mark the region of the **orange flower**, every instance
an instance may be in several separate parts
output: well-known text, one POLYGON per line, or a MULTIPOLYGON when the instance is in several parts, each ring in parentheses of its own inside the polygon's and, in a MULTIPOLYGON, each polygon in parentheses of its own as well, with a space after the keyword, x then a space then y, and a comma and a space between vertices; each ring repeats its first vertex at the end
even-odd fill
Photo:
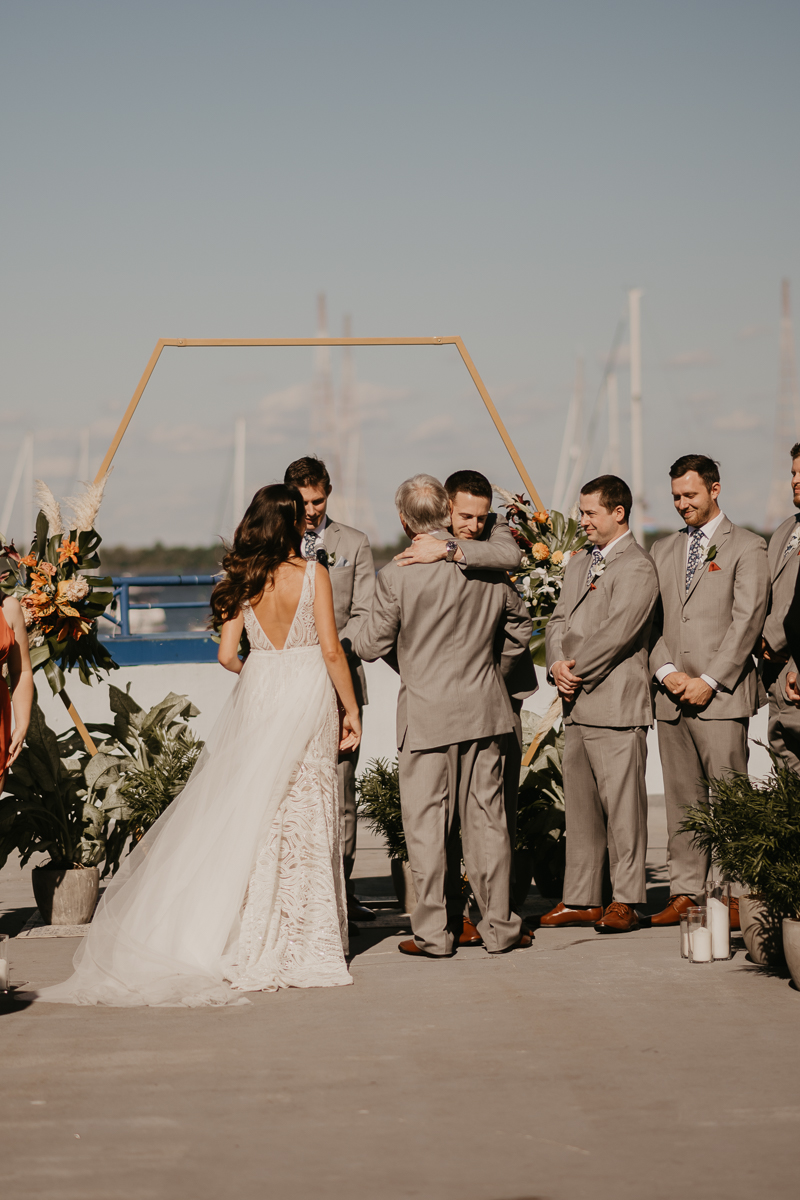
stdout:
POLYGON ((538 511, 533 513, 533 519, 536 523, 543 524, 547 524, 549 521, 549 514, 545 511, 538 511))
POLYGON ((551 561, 552 561, 553 565, 560 565, 563 561, 564 556, 563 552, 559 550, 553 553, 551 561))
POLYGON ((532 556, 538 561, 542 562, 547 560, 550 556, 550 549, 544 542, 537 542, 532 546, 531 551, 532 556))
POLYGON ((37 565, 37 560, 35 555, 31 553, 24 557, 20 559, 20 565, 23 565, 27 567, 33 567, 37 565))
MULTIPOLYGON (((51 598, 44 593, 40 592, 32 592, 21 598, 20 603, 27 618, 29 613, 33 621, 37 621, 55 612, 55 606, 51 598)), ((26 619, 26 625, 29 623, 26 619)))
POLYGON ((69 560, 77 564, 77 555, 79 551, 79 546, 77 542, 71 542, 66 534, 59 548, 59 565, 69 560))

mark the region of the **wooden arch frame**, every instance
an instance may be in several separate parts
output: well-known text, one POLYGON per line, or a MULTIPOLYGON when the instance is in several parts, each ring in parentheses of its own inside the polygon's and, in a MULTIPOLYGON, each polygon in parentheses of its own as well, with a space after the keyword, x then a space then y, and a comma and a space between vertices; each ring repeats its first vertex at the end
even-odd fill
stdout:
POLYGON ((541 511, 543 504, 500 416, 460 337, 456 336, 419 338, 349 338, 219 339, 159 339, 98 471, 95 482, 99 482, 108 470, 164 348, 169 346, 181 348, 194 347, 311 347, 334 346, 430 346, 455 345, 516 468, 534 504, 541 511))

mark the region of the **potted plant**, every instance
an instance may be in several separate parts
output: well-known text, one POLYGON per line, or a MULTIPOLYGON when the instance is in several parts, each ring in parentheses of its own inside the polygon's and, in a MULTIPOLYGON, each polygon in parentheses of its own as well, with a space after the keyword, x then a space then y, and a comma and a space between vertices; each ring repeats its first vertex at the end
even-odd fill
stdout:
POLYGON ((749 888, 749 894, 740 897, 740 916, 743 936, 752 960, 765 965, 779 965, 784 953, 795 983, 800 987, 800 776, 772 754, 773 767, 765 781, 755 781, 745 774, 730 774, 710 781, 711 801, 709 807, 687 810, 682 828, 693 833, 698 844, 710 853, 725 877, 737 880, 749 888))
POLYGON ((403 912, 412 913, 417 901, 413 878, 409 864, 401 811, 398 764, 396 759, 391 765, 383 757, 372 760, 356 782, 359 814, 365 818, 372 831, 383 836, 389 853, 392 879, 399 906, 403 912))
MULTIPOLYGON (((558 900, 563 894, 566 850, 564 800, 562 767, 564 739, 563 725, 558 731, 552 725, 540 739, 530 766, 523 767, 518 798, 514 862, 514 882, 512 906, 518 908, 524 901, 533 880, 542 896, 558 900)), ((530 745, 540 721, 535 715, 523 711, 523 748, 530 745)))
POLYGON ((110 688, 114 725, 91 725, 94 735, 107 735, 94 756, 89 753, 75 728, 58 735, 47 725, 38 703, 34 702, 26 744, 6 778, 6 793, 0 800, 0 869, 14 849, 20 852, 22 867, 36 851, 49 853, 49 862, 32 870, 32 889, 45 924, 75 925, 88 923, 92 918, 102 879, 115 872, 123 855, 183 788, 202 748, 182 719, 198 713, 185 696, 171 695, 145 713, 126 691, 110 688))

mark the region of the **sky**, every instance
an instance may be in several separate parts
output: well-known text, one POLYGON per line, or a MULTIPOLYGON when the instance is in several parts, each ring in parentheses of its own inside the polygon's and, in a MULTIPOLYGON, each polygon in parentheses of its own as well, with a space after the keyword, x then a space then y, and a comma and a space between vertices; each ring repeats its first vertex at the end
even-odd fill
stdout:
MULTIPOLYGON (((791 2, 561 0, 457 0, 244 2, 8 0, 0 6, 0 121, 3 171, 0 420, 0 514, 25 434, 34 436, 34 471, 60 495, 74 494, 78 477, 96 469, 159 337, 313 337, 318 292, 327 295, 330 333, 339 335, 346 315, 359 336, 462 336, 545 503, 550 503, 578 355, 585 357, 586 407, 593 406, 630 287, 642 287, 643 401, 648 521, 677 528, 666 475, 674 457, 699 450, 721 461, 724 509, 736 521, 761 525, 774 475, 781 278, 790 278, 800 306, 799 182, 800 6, 791 2)), ((288 461, 317 449, 310 419, 314 352, 294 349, 166 349, 120 449, 98 524, 108 543, 206 544, 231 531, 233 422, 247 421, 246 492, 280 478, 288 461)), ((409 474, 475 467, 514 492, 521 482, 454 348, 358 349, 354 363, 363 424, 364 522, 381 541, 396 538, 393 490, 409 474)), ((624 474, 629 476, 628 371, 620 371, 624 474)), ((24 542, 25 503, 20 494, 6 532, 24 542)), ((603 418, 586 471, 600 470, 606 436, 603 418)))

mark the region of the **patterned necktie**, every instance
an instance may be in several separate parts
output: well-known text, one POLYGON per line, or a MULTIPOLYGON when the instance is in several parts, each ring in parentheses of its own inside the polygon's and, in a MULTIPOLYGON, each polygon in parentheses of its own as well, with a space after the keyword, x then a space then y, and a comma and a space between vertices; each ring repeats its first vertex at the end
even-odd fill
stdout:
POLYGON ((689 550, 686 571, 686 579, 685 586, 687 593, 691 585, 695 574, 700 561, 700 548, 703 535, 702 530, 695 529, 690 533, 689 550))
POLYGON ((303 536, 303 555, 305 559, 310 560, 316 558, 316 553, 315 549, 317 538, 316 530, 307 530, 303 536))
POLYGON ((588 574, 587 575, 587 587, 591 585, 593 577, 593 570, 599 565, 603 558, 602 551, 595 546, 592 551, 588 574))
POLYGON ((790 537, 784 550, 783 559, 787 558, 793 550, 797 549, 800 544, 800 524, 797 524, 790 537))

